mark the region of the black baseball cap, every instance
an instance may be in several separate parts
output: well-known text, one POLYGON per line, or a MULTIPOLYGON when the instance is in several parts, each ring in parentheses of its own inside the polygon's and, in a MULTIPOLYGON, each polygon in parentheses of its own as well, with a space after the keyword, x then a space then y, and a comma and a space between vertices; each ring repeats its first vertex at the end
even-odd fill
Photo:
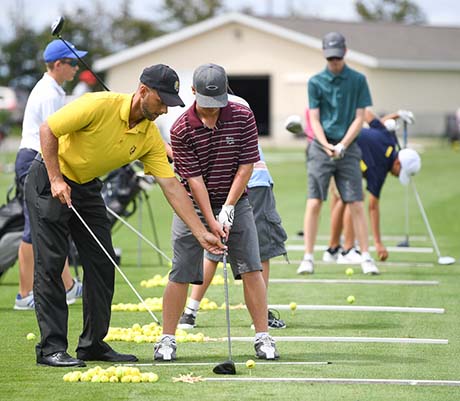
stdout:
POLYGON ((332 57, 343 58, 345 54, 346 50, 346 45, 344 36, 338 32, 328 32, 323 38, 322 46, 323 50, 324 57, 327 59, 332 57))
POLYGON ((157 64, 144 69, 140 77, 140 82, 152 89, 157 90, 159 96, 164 104, 170 107, 179 106, 184 107, 185 105, 179 95, 179 78, 176 72, 168 66, 163 64, 157 64))

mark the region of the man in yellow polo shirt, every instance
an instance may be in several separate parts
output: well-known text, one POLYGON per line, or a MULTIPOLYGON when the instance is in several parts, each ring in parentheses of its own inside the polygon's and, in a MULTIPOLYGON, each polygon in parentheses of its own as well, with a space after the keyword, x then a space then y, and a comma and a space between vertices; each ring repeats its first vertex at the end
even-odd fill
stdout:
POLYGON ((40 128, 41 154, 32 164, 26 184, 26 201, 29 208, 34 249, 35 267, 34 293, 37 318, 42 338, 36 348, 37 363, 56 367, 85 366, 85 361, 92 360, 115 362, 137 362, 137 356, 117 353, 103 340, 108 331, 114 287, 114 269, 112 264, 70 207, 75 208, 111 256, 115 257, 105 205, 100 193, 101 181, 97 178, 134 160, 143 161, 145 173, 155 176, 167 199, 177 213, 186 223, 204 248, 212 252, 222 252, 223 245, 217 237, 207 231, 195 212, 191 201, 169 165, 161 136, 153 121, 170 107, 184 105, 179 95, 179 78, 169 66, 159 64, 144 69, 135 94, 121 94, 105 92, 86 94, 53 114, 40 128), (71 235, 78 249, 84 271, 83 315, 84 325, 77 348, 77 359, 67 353, 67 331, 68 311, 64 288, 60 276, 68 250, 68 235, 71 235))

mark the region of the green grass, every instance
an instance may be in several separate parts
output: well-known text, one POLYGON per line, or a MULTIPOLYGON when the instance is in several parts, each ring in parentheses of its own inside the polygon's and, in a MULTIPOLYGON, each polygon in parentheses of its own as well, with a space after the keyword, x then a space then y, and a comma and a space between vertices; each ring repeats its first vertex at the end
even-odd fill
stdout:
MULTIPOLYGON (((353 294, 356 298, 356 305, 431 307, 446 308, 446 314, 299 311, 294 314, 283 310, 282 318, 286 320, 288 328, 271 334, 283 336, 346 336, 439 338, 450 340, 448 345, 329 343, 315 342, 299 343, 279 342, 278 347, 283 361, 331 361, 330 365, 305 366, 257 365, 252 371, 252 377, 384 378, 397 379, 458 380, 460 376, 458 357, 460 353, 460 318, 458 265, 432 267, 381 267, 382 275, 374 279, 421 280, 439 280, 440 286, 400 286, 337 284, 271 284, 268 302, 279 303, 346 305, 346 296, 353 294)), ((256 400, 265 399, 288 400, 459 400, 460 393, 456 388, 385 385, 337 385, 333 384, 204 382, 193 385, 172 382, 172 377, 191 372, 204 377, 215 377, 210 366, 184 367, 169 365, 141 369, 156 372, 161 378, 156 384, 120 384, 64 383, 62 377, 67 370, 35 366, 34 341, 26 341, 26 333, 39 333, 34 313, 12 311, 18 283, 17 265, 6 273, 0 283, 1 337, 3 341, 0 369, 1 400, 124 400, 235 399, 256 400)), ((460 155, 439 141, 425 142, 422 157, 423 169, 416 178, 417 187, 442 254, 460 258, 459 238, 460 230, 460 187, 458 183, 460 155)), ((302 228, 306 183, 303 142, 297 149, 266 149, 265 154, 276 183, 275 189, 278 209, 286 229, 291 238, 302 228)), ((114 244, 122 249, 122 268, 143 297, 162 296, 163 288, 141 289, 140 281, 168 271, 167 265, 160 266, 157 255, 144 244, 139 248, 138 238, 124 227, 114 233, 114 244)), ((381 202, 383 235, 403 235, 405 228, 405 190, 396 179, 389 177, 384 189, 381 202)), ((179 343, 178 354, 180 362, 222 362, 228 357, 226 343, 179 343)), ((171 211, 157 186, 149 194, 162 249, 170 256, 170 231, 171 211)), ((225 313, 220 310, 199 313, 197 330, 211 337, 226 337, 225 313)), ((414 246, 432 246, 413 194, 410 190, 409 205, 410 235, 425 236, 427 241, 411 241, 414 246)), ((232 336, 253 336, 248 312, 234 309, 231 313, 232 336)), ((151 318, 146 312, 113 312, 112 326, 128 327, 136 323, 151 323, 151 318)), ((69 332, 69 352, 73 355, 81 327, 81 301, 70 307, 69 332)), ((152 362, 153 344, 119 343, 112 344, 118 351, 135 353, 143 363, 152 362)), ((436 262, 436 254, 392 253, 390 261, 421 262, 436 262)), ((136 297, 117 273, 115 302, 137 302, 136 297)), ((346 278, 343 266, 317 266, 314 278, 346 278)), ((252 343, 233 342, 234 361, 243 362, 253 357, 252 343)), ((296 264, 282 265, 273 263, 271 271, 272 278, 296 278, 296 264)), ((0 176, 0 200, 3 201, 7 187, 14 177, 5 168, 0 176)), ((230 297, 232 305, 243 301, 242 286, 230 284, 230 297)), ((222 286, 212 286, 206 296, 220 304, 224 299, 222 286)), ((327 234, 329 224, 328 207, 326 203, 323 208, 319 235, 327 234)), ((145 207, 142 216, 143 233, 152 238, 145 207)), ((13 154, 0 154, 2 164, 14 161, 13 154)), ((247 368, 238 366, 238 377, 250 377, 247 368)), ((290 252, 291 261, 300 259, 303 252, 290 252)), ((140 226, 138 215, 129 220, 135 226, 140 226)), ((353 278, 362 278, 358 267, 353 278)), ((301 243, 290 238, 288 244, 301 243)), ((387 241, 386 245, 396 245, 396 241, 387 241)))

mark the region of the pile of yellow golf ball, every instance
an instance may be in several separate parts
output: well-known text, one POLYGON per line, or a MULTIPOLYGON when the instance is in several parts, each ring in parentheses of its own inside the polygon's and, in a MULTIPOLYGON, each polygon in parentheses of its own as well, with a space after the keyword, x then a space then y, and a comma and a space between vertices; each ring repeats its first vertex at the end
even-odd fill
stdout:
MULTIPOLYGON (((165 287, 168 281, 169 273, 164 276, 159 275, 161 274, 156 274, 153 278, 146 280, 142 280, 140 284, 143 288, 165 287)), ((222 275, 215 275, 211 281, 211 285, 222 285, 224 284, 224 280, 222 275)))
POLYGON ((62 377, 65 382, 86 382, 109 383, 152 383, 157 382, 159 378, 156 373, 150 372, 143 373, 136 367, 125 367, 117 366, 119 367, 111 366, 107 369, 103 369, 99 366, 83 371, 74 371, 67 373, 62 377))
MULTIPOLYGON (((127 311, 131 312, 146 311, 146 306, 142 303, 136 303, 138 304, 130 303, 118 303, 111 306, 111 311, 122 311, 126 312, 127 311)), ((150 298, 143 299, 151 311, 158 311, 156 312, 162 311, 162 301, 163 303, 162 297, 156 297, 150 298)))
MULTIPOLYGON (((114 327, 110 327, 108 333, 105 338, 105 341, 120 341, 142 343, 153 343, 158 342, 162 334, 162 327, 153 321, 151 324, 141 326, 140 324, 136 323, 131 328, 114 327)), ((205 341, 205 337, 203 333, 187 333, 185 330, 177 329, 175 334, 177 342, 201 342, 205 341)))

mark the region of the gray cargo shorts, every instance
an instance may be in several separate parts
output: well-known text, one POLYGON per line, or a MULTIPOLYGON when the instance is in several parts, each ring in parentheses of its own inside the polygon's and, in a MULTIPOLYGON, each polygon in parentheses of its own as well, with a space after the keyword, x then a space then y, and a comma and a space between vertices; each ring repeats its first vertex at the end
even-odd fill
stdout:
POLYGON ((326 153, 318 142, 315 140, 309 144, 307 151, 308 199, 320 199, 324 202, 327 198, 329 183, 332 176, 335 178, 336 185, 342 200, 347 203, 363 200, 362 177, 362 173, 360 168, 361 150, 356 142, 352 143, 346 150, 345 155, 342 159, 336 160, 332 160, 326 153))
MULTIPOLYGON (((256 271, 261 271, 262 269, 259 252, 257 232, 251 207, 247 197, 241 199, 235 206, 235 211, 234 222, 229 235, 227 244, 228 248, 228 259, 235 279, 241 279, 241 274, 256 271)), ((172 228, 172 237, 173 255, 172 268, 169 278, 172 282, 199 284, 203 284, 203 249, 184 222, 174 213, 172 228)), ((214 255, 205 251, 208 259, 216 261, 220 261, 223 255, 214 255)), ((220 209, 213 211, 216 216, 221 210, 220 209)))

